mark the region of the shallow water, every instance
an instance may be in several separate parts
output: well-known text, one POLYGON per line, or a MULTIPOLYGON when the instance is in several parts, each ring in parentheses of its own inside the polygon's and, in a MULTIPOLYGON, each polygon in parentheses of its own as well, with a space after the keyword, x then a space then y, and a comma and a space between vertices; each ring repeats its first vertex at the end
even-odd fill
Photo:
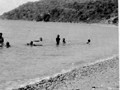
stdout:
POLYGON ((5 38, 5 42, 9 41, 12 47, 7 49, 8 48, 0 48, 0 88, 6 87, 18 83, 16 82, 26 81, 30 79, 52 75, 64 69, 68 69, 77 66, 91 62, 93 62, 102 58, 108 57, 115 54, 118 54, 118 27, 116 26, 93 24, 95 25, 89 24, 85 24, 65 23, 54 23, 50 22, 50 23, 39 22, 19 21, 13 21, 1 20, 0 23, 0 32, 3 32, 3 37, 5 38), (43 37, 43 43, 42 41, 43 46, 37 47, 31 47, 24 45, 32 40, 40 39, 38 38, 43 37), (58 33, 59 34, 60 34, 61 39, 66 38, 67 45, 64 45, 61 43, 59 47, 58 48, 55 44, 55 39, 58 33), (89 45, 86 44, 88 38, 92 39, 91 40, 91 44, 89 45))

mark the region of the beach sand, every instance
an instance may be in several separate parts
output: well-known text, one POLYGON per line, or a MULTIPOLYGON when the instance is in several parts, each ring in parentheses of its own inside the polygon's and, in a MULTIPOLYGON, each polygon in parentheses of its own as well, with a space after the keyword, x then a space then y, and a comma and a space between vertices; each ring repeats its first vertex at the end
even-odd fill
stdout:
POLYGON ((36 83, 27 85, 26 86, 15 89, 11 89, 14 90, 119 90, 119 60, 118 56, 117 56, 110 58, 86 65, 75 68, 73 70, 63 73, 57 75, 48 79, 44 79, 36 83))

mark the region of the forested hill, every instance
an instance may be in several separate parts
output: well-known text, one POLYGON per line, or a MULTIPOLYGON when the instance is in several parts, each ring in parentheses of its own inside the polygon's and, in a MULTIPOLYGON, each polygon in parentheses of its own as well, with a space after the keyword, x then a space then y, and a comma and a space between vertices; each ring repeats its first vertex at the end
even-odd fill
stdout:
POLYGON ((5 13, 0 17, 4 19, 19 20, 31 20, 42 21, 59 22, 86 22, 90 23, 95 22, 108 21, 110 23, 118 23, 118 0, 42 0, 34 2, 29 2, 20 6, 19 7, 14 9, 11 11, 5 13))

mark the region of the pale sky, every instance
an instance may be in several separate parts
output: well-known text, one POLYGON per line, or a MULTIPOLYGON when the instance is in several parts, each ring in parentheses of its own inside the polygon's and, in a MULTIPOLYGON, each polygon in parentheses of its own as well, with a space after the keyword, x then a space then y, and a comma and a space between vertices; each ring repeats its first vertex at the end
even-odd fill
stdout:
POLYGON ((19 6, 19 5, 23 5, 22 4, 27 2, 30 1, 40 1, 38 0, 0 0, 0 15, 4 13, 5 12, 9 11, 19 6))

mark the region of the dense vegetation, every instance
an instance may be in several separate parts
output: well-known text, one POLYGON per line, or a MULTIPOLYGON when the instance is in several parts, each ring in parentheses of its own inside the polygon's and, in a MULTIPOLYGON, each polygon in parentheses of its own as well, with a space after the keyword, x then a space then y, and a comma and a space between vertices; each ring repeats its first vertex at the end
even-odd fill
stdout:
POLYGON ((14 10, 4 13, 1 17, 6 19, 19 20, 30 20, 43 21, 60 22, 99 22, 104 20, 108 20, 110 22, 111 19, 112 21, 112 23, 118 23, 118 0, 40 0, 42 1, 33 2, 29 2, 14 9, 14 10))

